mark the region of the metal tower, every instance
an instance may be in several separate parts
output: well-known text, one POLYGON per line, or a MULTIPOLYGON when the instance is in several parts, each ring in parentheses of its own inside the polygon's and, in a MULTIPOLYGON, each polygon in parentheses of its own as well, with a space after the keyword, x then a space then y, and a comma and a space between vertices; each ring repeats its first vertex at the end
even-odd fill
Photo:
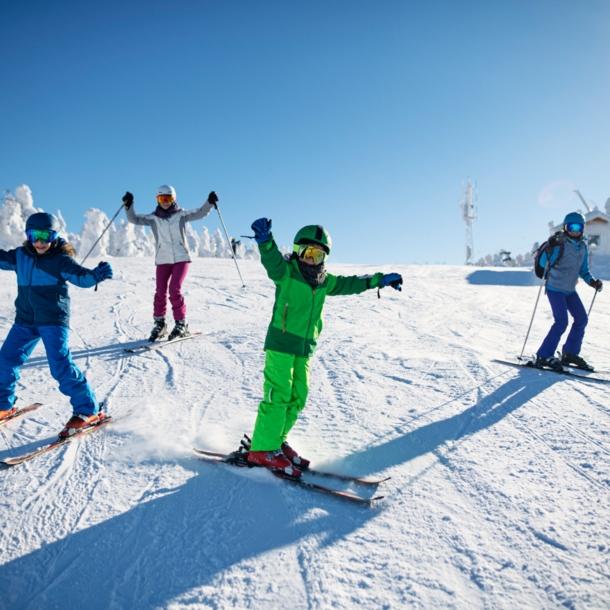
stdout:
POLYGON ((476 218, 476 200, 477 196, 476 189, 468 178, 466 185, 463 184, 463 199, 459 201, 463 214, 463 219, 466 224, 466 234, 465 265, 474 265, 474 248, 473 223, 476 218))

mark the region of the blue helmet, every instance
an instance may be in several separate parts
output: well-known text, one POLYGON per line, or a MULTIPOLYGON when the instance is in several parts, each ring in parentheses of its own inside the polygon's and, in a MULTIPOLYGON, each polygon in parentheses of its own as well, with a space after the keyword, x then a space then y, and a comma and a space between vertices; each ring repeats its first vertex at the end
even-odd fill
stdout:
POLYGON ((26 222, 26 231, 35 229, 53 231, 58 234, 61 230, 61 226, 57 217, 52 214, 41 212, 30 215, 26 222))
POLYGON ((572 212, 567 214, 563 222, 564 228, 567 224, 574 223, 579 223, 585 226, 586 222, 585 216, 579 212, 572 212))

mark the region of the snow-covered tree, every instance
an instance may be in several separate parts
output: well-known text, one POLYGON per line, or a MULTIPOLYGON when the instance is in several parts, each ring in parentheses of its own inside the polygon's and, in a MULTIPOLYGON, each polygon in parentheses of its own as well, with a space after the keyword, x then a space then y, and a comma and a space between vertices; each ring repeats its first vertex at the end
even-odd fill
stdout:
POLYGON ((131 257, 153 256, 155 253, 155 249, 149 238, 143 225, 135 225, 126 221, 121 219, 117 228, 111 235, 109 245, 109 252, 112 256, 131 257))
MULTIPOLYGON (((78 246, 77 252, 80 257, 86 256, 89 251, 109 223, 109 219, 105 213, 95 208, 90 208, 85 213, 86 221, 79 235, 78 246)), ((99 258, 109 253, 109 247, 112 236, 116 230, 112 224, 95 247, 89 256, 95 258, 99 258)), ((73 244, 76 248, 76 244, 73 244)))
POLYGON ((206 226, 203 226, 202 231, 201 238, 199 243, 198 256, 203 257, 209 258, 215 256, 215 242, 211 238, 208 230, 206 226))
POLYGON ((34 207, 32 194, 30 188, 26 185, 21 185, 15 189, 14 196, 10 191, 6 190, 4 194, 3 203, 0 209, 0 248, 5 249, 9 249, 17 247, 21 245, 25 238, 25 224, 28 217, 32 214, 43 210, 34 207))

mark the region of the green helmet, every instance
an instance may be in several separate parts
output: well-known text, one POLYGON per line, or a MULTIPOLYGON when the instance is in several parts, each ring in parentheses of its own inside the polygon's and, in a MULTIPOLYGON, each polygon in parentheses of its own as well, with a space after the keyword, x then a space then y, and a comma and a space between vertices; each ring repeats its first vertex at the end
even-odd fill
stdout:
POLYGON ((321 225, 308 225, 299 230, 294 239, 294 252, 298 252, 299 245, 312 243, 321 245, 327 254, 329 254, 332 246, 332 241, 328 232, 321 225))

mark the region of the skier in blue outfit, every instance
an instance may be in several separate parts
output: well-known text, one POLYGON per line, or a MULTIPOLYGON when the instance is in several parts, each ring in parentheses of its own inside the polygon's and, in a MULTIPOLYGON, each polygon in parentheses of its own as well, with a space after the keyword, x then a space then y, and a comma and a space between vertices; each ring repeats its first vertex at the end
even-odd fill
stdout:
POLYGON ((100 420, 103 416, 93 390, 72 359, 68 344, 70 305, 67 282, 83 288, 92 287, 105 280, 112 278, 112 267, 104 261, 91 271, 74 262, 74 248, 58 235, 61 224, 53 214, 35 213, 29 217, 26 223, 27 240, 23 246, 8 251, 0 250, 0 269, 17 272, 18 294, 15 302, 16 310, 15 321, 0 350, 0 420, 15 412, 15 388, 19 375, 19 369, 28 359, 41 338, 47 354, 51 374, 58 381, 60 391, 70 397, 74 414, 61 432, 59 437, 67 437, 84 427, 100 420))
POLYGON ((586 219, 580 212, 572 212, 565 217, 562 231, 557 233, 550 238, 546 249, 540 258, 540 265, 545 268, 545 275, 547 279, 546 292, 553 312, 554 322, 537 353, 535 365, 540 368, 549 368, 562 371, 564 365, 573 366, 586 370, 594 369, 579 355, 588 319, 587 313, 575 288, 579 277, 596 290, 601 292, 603 285, 601 280, 593 278, 589 269, 587 238, 583 235, 586 219), (568 311, 572 316, 574 321, 562 350, 561 360, 554 355, 563 334, 568 326, 568 311))

